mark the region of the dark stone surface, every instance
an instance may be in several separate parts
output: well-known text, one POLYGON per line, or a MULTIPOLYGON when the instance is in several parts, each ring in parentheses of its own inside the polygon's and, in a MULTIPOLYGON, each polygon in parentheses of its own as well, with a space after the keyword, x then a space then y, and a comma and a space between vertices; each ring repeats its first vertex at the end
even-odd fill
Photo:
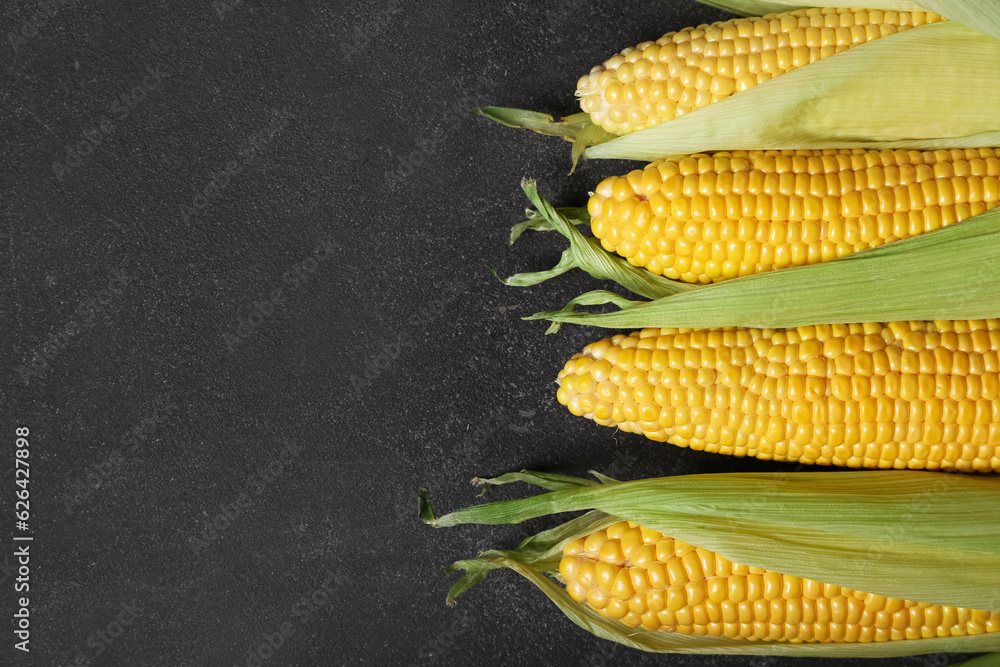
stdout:
MULTIPOLYGON (((563 303, 592 284, 577 273, 533 289, 504 288, 486 272, 482 258, 504 273, 548 268, 563 247, 552 235, 528 236, 512 250, 506 234, 526 204, 517 184, 527 174, 559 205, 579 204, 599 179, 627 168, 624 163, 586 163, 569 179, 567 143, 506 129, 458 111, 460 104, 498 104, 572 113, 575 78, 623 46, 724 14, 689 2, 544 3, 270 3, 242 0, 142 3, 127 9, 113 2, 16 2, 4 5, 3 120, 8 353, 8 437, 17 424, 30 427, 32 448, 32 653, 26 657, 4 644, 0 664, 106 665, 549 664, 792 665, 810 661, 731 657, 654 657, 600 642, 576 629, 530 585, 509 572, 498 573, 449 610, 444 565, 490 547, 508 547, 548 523, 434 530, 416 521, 415 489, 427 484, 443 512, 476 502, 468 479, 529 467, 580 475, 592 468, 626 478, 712 471, 782 469, 650 443, 573 418, 555 402, 553 380, 562 362, 597 334, 572 327, 552 338, 519 317, 563 303), (269 639, 281 647, 258 663, 247 659, 269 639)), ((899 665, 946 665, 956 657, 933 656, 896 661, 899 665)), ((3 610, 15 608, 9 570, 4 568, 3 610)), ((5 473, 5 508, 15 488, 5 473)))

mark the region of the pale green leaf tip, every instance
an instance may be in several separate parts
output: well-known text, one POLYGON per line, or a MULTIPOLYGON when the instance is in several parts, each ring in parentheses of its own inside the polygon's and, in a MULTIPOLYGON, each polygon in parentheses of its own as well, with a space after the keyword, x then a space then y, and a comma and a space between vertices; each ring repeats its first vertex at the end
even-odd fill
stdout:
MULTIPOLYGON (((544 311, 521 317, 522 321, 532 321, 537 320, 550 319, 551 311, 544 311)), ((548 335, 556 333, 560 330, 562 323, 552 321, 544 334, 548 335)))
POLYGON ((510 278, 504 278, 484 259, 482 259, 483 263, 491 274, 499 281, 506 286, 510 286, 510 278))
POLYGON ((502 109, 501 107, 489 106, 477 106, 464 109, 467 111, 501 125, 517 129, 524 129, 516 125, 513 125, 509 122, 500 114, 495 111, 502 109))
POLYGON ((512 226, 509 238, 509 243, 512 245, 518 240, 523 233, 524 229, 521 223, 516 225, 512 226))
POLYGON ((619 480, 614 479, 607 476, 595 470, 589 470, 588 473, 596 478, 600 483, 605 484, 619 483, 619 480))
POLYGON ((474 106, 470 110, 479 115, 499 123, 508 125, 502 117, 504 112, 517 111, 523 111, 507 107, 503 107, 494 105, 474 106))
POLYGON ((474 477, 471 482, 474 487, 481 489, 477 495, 476 493, 476 498, 483 498, 488 492, 490 490, 488 485, 494 482, 489 478, 474 477))

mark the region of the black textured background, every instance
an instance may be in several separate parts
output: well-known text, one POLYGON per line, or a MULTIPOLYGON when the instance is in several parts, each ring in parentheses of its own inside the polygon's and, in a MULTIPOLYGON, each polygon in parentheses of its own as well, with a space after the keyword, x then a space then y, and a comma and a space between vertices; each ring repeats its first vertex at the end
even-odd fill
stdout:
MULTIPOLYGON (((31 655, 14 651, 10 634, 0 647, 0 665, 642 664, 752 666, 820 663, 769 658, 650 656, 598 641, 574 627, 531 585, 510 572, 498 572, 448 610, 446 564, 488 548, 507 548, 548 523, 432 530, 416 521, 416 489, 429 485, 439 512, 475 503, 470 478, 529 468, 584 475, 591 468, 622 479, 710 471, 782 469, 779 465, 690 452, 577 420, 555 402, 553 379, 564 360, 599 334, 571 327, 555 337, 520 316, 561 304, 593 284, 577 272, 533 289, 504 288, 484 269, 483 258, 506 274, 554 265, 564 243, 551 235, 528 235, 512 250, 506 236, 527 203, 517 184, 529 174, 558 205, 578 205, 600 178, 626 169, 625 163, 587 163, 567 179, 569 146, 561 141, 503 128, 459 111, 460 104, 501 104, 571 114, 576 77, 626 45, 726 15, 690 2, 442 2, 282 3, 242 0, 135 3, 13 0, 2 7, 3 236, 6 355, 3 509, 13 505, 13 427, 31 428, 32 496, 31 655)), ((13 614, 12 549, 2 548, 0 608, 13 614)), ((894 665, 950 665, 958 656, 931 656, 894 661, 894 665)), ((507 487, 495 499, 529 492, 507 487)))

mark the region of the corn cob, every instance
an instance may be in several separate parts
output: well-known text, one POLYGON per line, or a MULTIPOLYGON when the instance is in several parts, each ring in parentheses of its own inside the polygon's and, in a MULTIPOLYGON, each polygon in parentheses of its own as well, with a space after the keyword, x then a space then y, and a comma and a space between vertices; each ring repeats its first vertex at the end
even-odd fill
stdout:
POLYGON ((691 545, 631 522, 623 521, 566 544, 558 569, 571 598, 594 609, 605 618, 619 620, 627 626, 693 635, 798 643, 862 643, 963 636, 1000 632, 1000 613, 890 598, 735 563, 718 554, 691 545))
POLYGON ((448 569, 466 572, 449 590, 449 603, 497 569, 509 568, 531 581, 577 625, 601 638, 646 651, 833 657, 883 658, 947 651, 972 652, 1000 650, 1000 477, 893 471, 694 474, 619 482, 595 472, 596 481, 522 470, 479 482, 495 485, 523 482, 547 489, 543 495, 481 504, 436 517, 427 490, 421 490, 418 514, 432 526, 513 524, 571 511, 584 513, 522 541, 516 549, 481 551, 477 557, 456 562, 448 569))
POLYGON ((1000 320, 803 326, 793 329, 651 329, 597 341, 572 358, 559 374, 558 400, 576 415, 654 439, 709 452, 812 464, 875 468, 950 469, 965 471, 1000 471, 1000 320))
POLYGON ((668 33, 655 42, 648 41, 622 51, 580 78, 576 89, 583 111, 590 114, 593 123, 611 133, 621 135, 652 126, 721 100, 802 66, 891 34, 945 19, 931 12, 905 12, 827 8, 816 8, 766 15, 759 18, 731 20, 668 33))
POLYGON ((785 267, 817 263, 940 228, 1000 206, 1000 149, 917 151, 869 151, 859 150, 725 152, 674 157, 601 182, 587 204, 594 234, 606 248, 657 274, 687 282, 708 283, 785 267))

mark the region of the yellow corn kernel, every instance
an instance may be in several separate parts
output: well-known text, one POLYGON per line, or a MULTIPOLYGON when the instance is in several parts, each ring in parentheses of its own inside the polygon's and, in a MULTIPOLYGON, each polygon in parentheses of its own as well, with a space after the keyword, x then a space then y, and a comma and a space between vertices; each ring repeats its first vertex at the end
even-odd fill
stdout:
MULTIPOLYGON (((653 329, 596 342, 568 362, 560 373, 557 399, 573 412, 612 427, 699 450, 772 460, 855 467, 1000 472, 1000 322, 993 320, 819 326, 785 330, 727 329, 701 330, 653 329), (603 405, 601 414, 584 408, 603 405)), ((712 561, 688 544, 655 538, 637 527, 618 524, 571 545, 576 555, 600 555, 613 562, 659 560, 675 585, 713 576, 751 575, 724 561, 712 561)), ((747 599, 771 598, 779 590, 777 581, 755 578, 748 582, 747 599)), ((819 590, 803 591, 808 599, 818 599, 819 590)))
MULTIPOLYGON (((782 268, 814 263, 930 231, 1000 206, 1000 187, 985 187, 981 175, 951 175, 964 160, 949 151, 914 152, 922 162, 908 177, 915 196, 896 194, 882 183, 894 181, 902 160, 912 161, 909 154, 858 150, 829 151, 750 151, 745 159, 732 159, 736 152, 674 157, 632 172, 629 177, 604 180, 588 201, 593 233, 610 250, 625 256, 634 264, 673 279, 705 283, 782 268), (961 192, 976 193, 976 209, 959 201, 961 192), (728 262, 732 269, 727 273, 717 268, 728 262), (703 268, 693 271, 692 260, 703 268), (664 180, 662 173, 676 173, 664 180)), ((983 154, 1000 161, 1000 149, 980 149, 983 154)))
POLYGON ((691 28, 662 36, 656 43, 649 42, 622 51, 579 79, 576 90, 582 107, 595 124, 614 134, 624 134, 652 126, 713 103, 795 69, 838 52, 915 26, 945 20, 932 12, 871 12, 864 27, 858 25, 855 12, 827 7, 822 10, 800 10, 770 15, 757 19, 737 19, 713 24, 706 29, 691 28), (811 16, 811 11, 822 11, 822 16, 811 16))
MULTIPOLYGON (((589 605, 605 618, 620 620, 626 626, 692 635, 724 636, 730 639, 804 643, 847 643, 958 636, 1000 632, 1000 613, 912 602, 848 589, 727 561, 720 555, 678 542, 683 547, 670 553, 669 560, 684 574, 670 580, 662 574, 663 563, 652 558, 624 569, 592 552, 579 553, 589 537, 566 546, 558 569, 570 596, 579 603, 589 605), (726 574, 705 575, 701 563, 709 563, 726 574)), ((638 528, 648 538, 647 549, 654 544, 675 545, 670 538, 645 528, 638 528)), ((591 542, 607 545, 609 535, 601 530, 591 542)), ((610 528, 612 541, 627 532, 616 525, 610 528)))

